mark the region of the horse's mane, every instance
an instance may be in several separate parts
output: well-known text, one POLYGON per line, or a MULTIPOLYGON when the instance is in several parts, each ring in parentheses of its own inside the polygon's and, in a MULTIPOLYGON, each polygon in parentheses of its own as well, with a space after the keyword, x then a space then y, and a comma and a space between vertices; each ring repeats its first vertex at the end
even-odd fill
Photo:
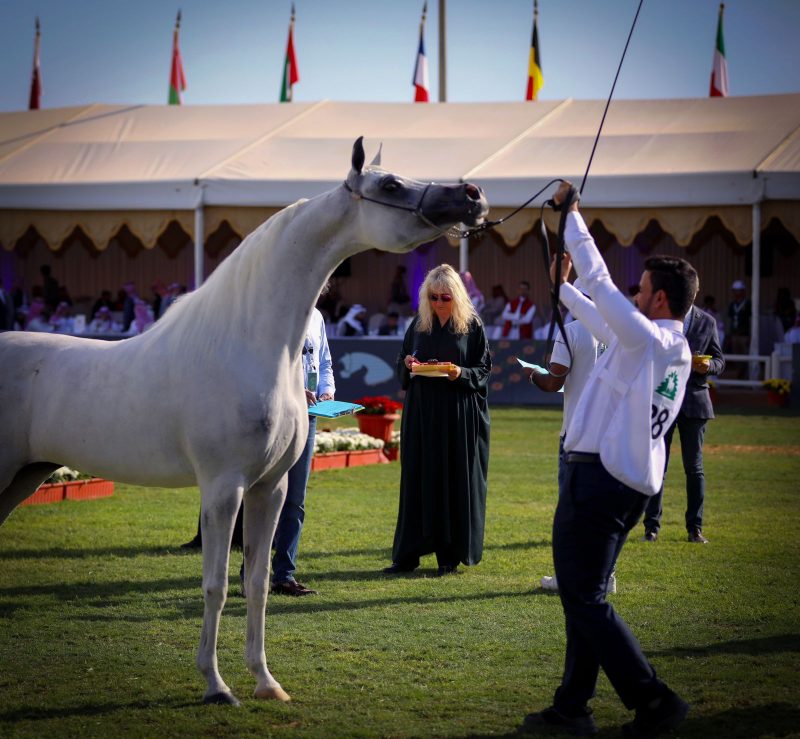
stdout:
POLYGON ((235 348, 236 340, 244 338, 257 313, 263 310, 265 286, 250 284, 257 280, 263 280, 264 272, 260 267, 306 200, 301 200, 275 214, 246 237, 198 289, 181 297, 172 304, 167 311, 141 338, 148 337, 151 342, 168 341, 172 352, 187 346, 202 354, 212 351, 223 358, 235 348))

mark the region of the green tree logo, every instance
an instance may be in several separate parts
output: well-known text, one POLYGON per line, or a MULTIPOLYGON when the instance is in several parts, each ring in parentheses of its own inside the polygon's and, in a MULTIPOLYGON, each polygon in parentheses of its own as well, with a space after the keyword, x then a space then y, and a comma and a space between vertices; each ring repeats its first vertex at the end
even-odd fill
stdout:
POLYGON ((678 375, 676 371, 673 371, 666 376, 656 390, 657 393, 669 399, 674 401, 678 391, 679 383, 678 375))

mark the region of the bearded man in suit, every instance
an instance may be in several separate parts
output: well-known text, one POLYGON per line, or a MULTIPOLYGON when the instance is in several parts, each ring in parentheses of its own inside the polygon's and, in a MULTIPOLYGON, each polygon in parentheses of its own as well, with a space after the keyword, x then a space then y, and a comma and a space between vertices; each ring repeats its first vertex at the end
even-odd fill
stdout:
MULTIPOLYGON (((692 369, 680 411, 675 421, 664 436, 666 455, 665 465, 668 465, 671 442, 676 426, 680 435, 682 458, 686 478, 687 506, 685 517, 688 541, 692 543, 705 544, 709 542, 702 533, 705 490, 705 481, 703 463, 703 443, 707 422, 714 417, 708 382, 709 375, 719 375, 724 371, 725 363, 721 348, 715 318, 693 304, 684 321, 684 333, 692 353, 692 369)), ((644 518, 644 541, 655 542, 658 538, 662 513, 663 484, 661 490, 649 499, 644 518)))

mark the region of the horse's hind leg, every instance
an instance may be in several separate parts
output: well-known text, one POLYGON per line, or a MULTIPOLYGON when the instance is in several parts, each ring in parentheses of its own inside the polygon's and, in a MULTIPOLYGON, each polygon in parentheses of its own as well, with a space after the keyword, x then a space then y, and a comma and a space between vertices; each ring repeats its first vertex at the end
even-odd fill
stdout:
POLYGON ((286 494, 287 478, 285 474, 277 486, 264 482, 257 483, 248 490, 244 499, 244 547, 247 605, 247 635, 245 655, 247 667, 258 681, 253 695, 259 698, 289 701, 290 697, 270 673, 267 667, 264 645, 266 607, 269 577, 271 545, 286 494))
POLYGON ((17 471, 11 478, 7 485, 3 486, 3 481, 0 480, 0 524, 1 526, 14 509, 37 490, 37 489, 60 465, 51 463, 41 462, 26 465, 17 471))
POLYGON ((201 639, 196 661, 197 667, 207 680, 208 687, 204 697, 204 703, 238 705, 239 703, 219 674, 217 659, 217 642, 220 618, 225 603, 228 583, 229 552, 235 521, 242 498, 244 488, 241 482, 227 478, 216 480, 209 484, 201 484, 202 501, 201 510, 201 526, 203 545, 203 588, 205 605, 201 639))

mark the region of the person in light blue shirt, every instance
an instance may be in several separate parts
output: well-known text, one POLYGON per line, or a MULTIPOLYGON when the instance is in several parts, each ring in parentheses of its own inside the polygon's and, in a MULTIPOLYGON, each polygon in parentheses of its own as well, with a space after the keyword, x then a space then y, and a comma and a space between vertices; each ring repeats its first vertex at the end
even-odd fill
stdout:
MULTIPOLYGON (((273 541, 272 580, 271 593, 295 596, 311 595, 318 593, 295 580, 296 562, 305 513, 304 503, 313 454, 316 428, 316 416, 309 416, 309 426, 306 444, 300 457, 288 474, 287 494, 273 541)), ((308 405, 313 405, 318 401, 334 399, 335 387, 331 356, 325 330, 324 319, 320 311, 314 308, 308 324, 302 355, 302 365, 305 389, 308 405)))

